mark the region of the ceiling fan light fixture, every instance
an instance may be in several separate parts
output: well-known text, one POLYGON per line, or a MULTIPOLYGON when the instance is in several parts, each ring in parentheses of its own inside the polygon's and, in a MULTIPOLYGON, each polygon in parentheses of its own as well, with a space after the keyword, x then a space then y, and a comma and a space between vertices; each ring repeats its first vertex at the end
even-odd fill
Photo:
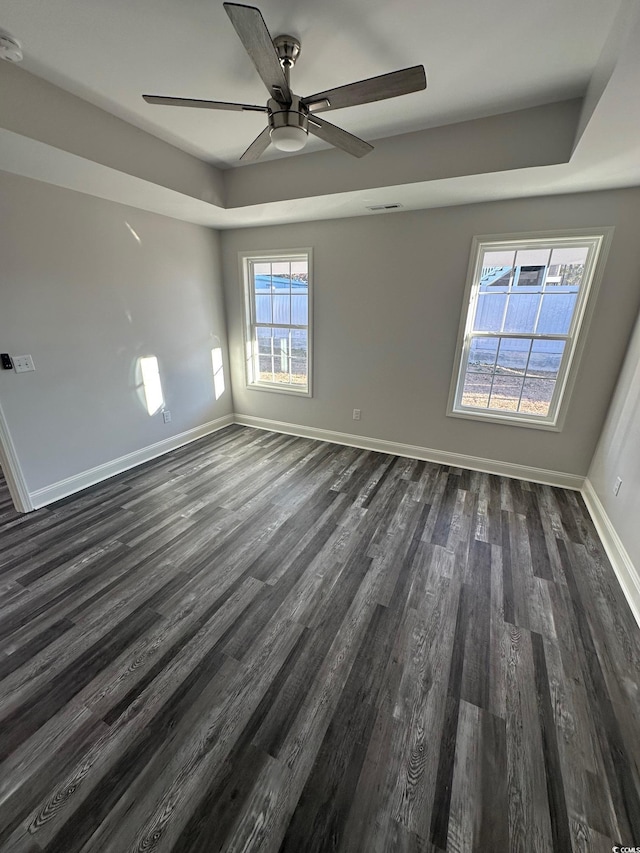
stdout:
POLYGON ((308 137, 308 132, 303 128, 292 124, 287 126, 279 126, 271 128, 271 142, 278 150, 289 153, 298 151, 305 147, 308 137))

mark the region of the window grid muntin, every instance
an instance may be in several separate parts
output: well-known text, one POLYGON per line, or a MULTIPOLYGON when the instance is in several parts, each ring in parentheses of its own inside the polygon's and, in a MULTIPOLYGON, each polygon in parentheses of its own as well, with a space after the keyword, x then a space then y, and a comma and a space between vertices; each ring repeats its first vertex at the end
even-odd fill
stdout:
MULTIPOLYGON (((460 405, 473 411, 501 412, 507 410, 499 407, 491 407, 491 400, 496 377, 506 377, 516 379, 521 379, 519 393, 516 407, 512 410, 514 414, 521 414, 522 397, 527 379, 554 383, 554 395, 561 373, 564 356, 569 338, 568 336, 556 335, 550 336, 513 333, 496 334, 490 333, 473 333, 469 336, 468 347, 465 358, 466 369, 462 375, 463 379, 460 394, 460 405), (558 369, 554 377, 536 375, 528 372, 536 341, 555 341, 563 342, 563 348, 558 369), (520 375, 511 377, 506 373, 500 373, 498 364, 503 340, 516 339, 525 340, 530 342, 527 352, 525 365, 520 375), (491 371, 481 371, 469 369, 469 360, 472 343, 477 338, 498 341, 491 371), (465 380, 468 375, 476 375, 491 376, 491 383, 488 393, 488 401, 486 406, 471 406, 462 402, 464 396, 465 380)), ((551 411, 553 400, 553 395, 549 405, 551 411)))
POLYGON ((248 386, 289 393, 311 395, 311 283, 310 278, 311 250, 299 252, 276 254, 265 256, 244 256, 245 291, 247 298, 247 343, 249 352, 246 363, 248 386), (293 283, 296 281, 292 266, 296 264, 303 264, 306 268, 306 284, 302 293, 296 293, 295 296, 306 296, 305 314, 307 319, 307 324, 275 322, 268 323, 257 320, 256 296, 264 294, 256 286, 256 276, 266 276, 266 273, 256 273, 256 266, 269 265, 269 276, 270 316, 274 320, 274 306, 273 297, 285 294, 273 294, 273 279, 286 277, 289 281, 288 293, 289 299, 289 320, 293 315, 293 283), (260 358, 258 329, 287 330, 288 352, 287 358, 289 382, 274 379, 276 372, 274 360, 281 357, 281 353, 274 353, 274 335, 270 336, 272 365, 271 380, 261 378, 260 358), (294 356, 291 341, 292 330, 306 332, 304 356, 294 356), (304 382, 295 382, 292 378, 293 362, 298 362, 305 367, 304 382), (287 275, 273 273, 273 265, 285 263, 289 266, 287 275))
MULTIPOLYGON (((475 284, 476 296, 470 323, 472 332, 477 335, 485 330, 473 330, 478 313, 481 296, 496 296, 504 293, 505 301, 499 328, 489 334, 503 334, 512 298, 526 295, 531 296, 539 296, 535 319, 531 333, 514 333, 517 334, 551 334, 537 332, 538 325, 545 301, 545 295, 575 294, 579 297, 587 270, 588 253, 584 266, 582 276, 578 285, 557 285, 548 283, 550 264, 554 246, 547 253, 547 262, 542 286, 535 289, 526 285, 526 291, 518 291, 518 287, 524 287, 518 284, 520 273, 516 276, 515 271, 519 269, 516 264, 518 251, 515 252, 514 263, 509 272, 509 281, 507 285, 500 285, 501 290, 489 291, 480 291, 483 268, 482 264, 484 257, 488 252, 483 250, 479 259, 480 269, 480 277, 475 284)), ((566 334, 570 335, 578 300, 576 300, 569 329, 566 334)))
MULTIPOLYGON (((602 233, 568 235, 561 237, 548 236, 494 241, 474 240, 473 277, 467 286, 468 307, 458 348, 457 367, 452 380, 449 413, 473 418, 512 422, 527 426, 555 428, 560 416, 564 395, 576 372, 572 370, 575 354, 583 346, 578 344, 578 336, 587 314, 587 301, 594 287, 598 262, 605 242, 610 236, 612 229, 603 229, 602 233), (473 327, 478 309, 481 281, 487 269, 497 269, 496 265, 482 268, 486 254, 512 253, 508 293, 513 289, 518 251, 529 249, 549 248, 548 262, 541 293, 541 305, 546 287, 552 287, 554 292, 573 292, 574 285, 558 285, 548 282, 551 261, 555 249, 586 250, 581 277, 569 327, 565 335, 553 334, 489 332, 474 331, 473 327), (491 338, 522 337, 544 340, 564 340, 565 344, 547 416, 496 409, 473 407, 462 404, 471 340, 480 336, 491 338)), ((508 304, 506 300, 501 324, 503 327, 508 304)), ((567 268, 576 264, 563 262, 557 266, 567 268)), ((523 380, 523 389, 527 376, 523 380)))

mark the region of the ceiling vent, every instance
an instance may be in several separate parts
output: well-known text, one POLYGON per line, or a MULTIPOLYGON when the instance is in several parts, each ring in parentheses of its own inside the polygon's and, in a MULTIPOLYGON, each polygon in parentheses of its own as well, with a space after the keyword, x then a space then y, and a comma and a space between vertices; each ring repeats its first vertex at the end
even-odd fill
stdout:
POLYGON ((398 203, 390 203, 388 204, 383 204, 375 205, 367 207, 368 210, 373 211, 385 211, 398 209, 402 207, 402 205, 398 203))
POLYGON ((1 59, 11 62, 20 62, 23 57, 22 49, 20 44, 11 34, 4 30, 0 29, 0 59, 1 59))

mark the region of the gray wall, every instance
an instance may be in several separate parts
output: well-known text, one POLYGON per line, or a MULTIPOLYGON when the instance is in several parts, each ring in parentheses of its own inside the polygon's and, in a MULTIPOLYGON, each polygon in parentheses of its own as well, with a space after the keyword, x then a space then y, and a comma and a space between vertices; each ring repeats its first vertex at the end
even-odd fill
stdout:
POLYGON ((38 371, 24 375, 0 370, 0 401, 31 492, 235 411, 247 415, 579 475, 587 474, 640 302, 640 244, 635 223, 640 219, 640 189, 516 201, 220 233, 26 179, 0 173, 0 259, 0 351, 33 355, 38 371), (445 413, 472 235, 615 225, 613 244, 565 426, 561 433, 446 418, 445 413), (314 398, 308 399, 245 389, 243 372, 240 286, 237 251, 303 247, 314 248, 315 322, 314 398), (140 355, 158 356, 171 425, 147 414, 136 387, 134 366, 140 355), (235 401, 229 389, 215 401, 209 352, 219 338, 228 372, 221 267, 224 276, 235 401), (350 418, 354 406, 363 410, 359 424, 350 418))
POLYGON ((489 203, 425 211, 222 232, 222 249, 235 411, 241 414, 387 440, 582 476, 586 475, 598 439, 639 304, 640 248, 636 226, 640 216, 640 189, 489 203), (472 236, 613 225, 615 230, 606 270, 563 431, 559 433, 446 417, 446 409, 472 236), (309 399, 246 389, 243 371, 242 330, 238 251, 313 247, 315 335, 314 397, 309 399), (362 421, 352 421, 353 407, 362 409, 362 421))
POLYGON ((210 351, 219 338, 226 372, 228 367, 218 236, 214 231, 0 172, 0 351, 34 356, 36 373, 0 372, 0 402, 30 492, 221 417, 233 411, 228 379, 225 393, 215 401, 210 351), (160 414, 149 417, 136 386, 135 366, 139 356, 158 356, 166 403, 172 414, 172 422, 164 425, 160 414))
MULTIPOLYGON (((640 320, 639 316, 612 404, 589 473, 589 479, 640 577, 640 320), (618 496, 613 495, 613 486, 618 476, 623 480, 618 496)), ((638 284, 640 290, 640 278, 638 284)))

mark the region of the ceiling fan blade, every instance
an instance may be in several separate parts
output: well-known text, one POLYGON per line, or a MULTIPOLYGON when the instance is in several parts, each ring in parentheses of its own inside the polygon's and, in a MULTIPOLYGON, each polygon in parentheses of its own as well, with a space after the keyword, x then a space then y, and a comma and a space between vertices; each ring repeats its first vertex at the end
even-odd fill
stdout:
POLYGON ((246 162, 251 162, 256 160, 259 158, 269 145, 271 140, 270 135, 270 128, 266 127, 251 144, 241 156, 239 160, 246 162))
POLYGON ((279 103, 291 103, 292 97, 288 82, 275 49, 272 39, 260 10, 255 7, 232 3, 223 3, 224 7, 238 35, 268 90, 271 97, 275 98, 279 103))
POLYGON ((309 131, 320 138, 334 146, 339 148, 352 155, 358 157, 362 157, 373 150, 373 146, 366 142, 336 126, 314 115, 309 115, 308 122, 309 131))
POLYGON ((321 92, 301 99, 301 102, 313 112, 318 112, 343 108, 395 97, 425 89, 427 84, 424 66, 419 65, 321 92))
POLYGON ((168 96, 142 95, 143 99, 150 104, 155 104, 172 106, 201 108, 222 110, 245 111, 264 112, 268 111, 266 107, 255 105, 240 104, 228 102, 222 102, 206 100, 170 97, 168 96))

